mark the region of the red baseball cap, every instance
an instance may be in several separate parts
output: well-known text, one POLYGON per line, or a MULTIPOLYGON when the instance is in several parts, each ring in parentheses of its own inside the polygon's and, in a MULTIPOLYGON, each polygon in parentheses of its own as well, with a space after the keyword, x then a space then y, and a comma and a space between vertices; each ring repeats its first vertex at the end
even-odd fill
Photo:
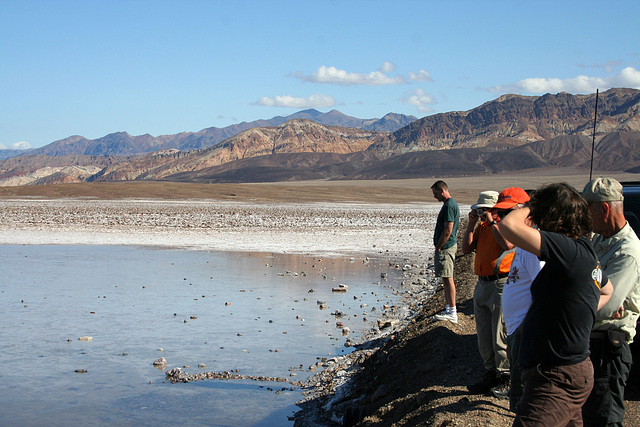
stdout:
POLYGON ((512 187, 504 190, 499 194, 497 204, 493 206, 493 209, 509 209, 513 208, 516 204, 523 204, 530 200, 529 196, 522 188, 516 187, 512 187))

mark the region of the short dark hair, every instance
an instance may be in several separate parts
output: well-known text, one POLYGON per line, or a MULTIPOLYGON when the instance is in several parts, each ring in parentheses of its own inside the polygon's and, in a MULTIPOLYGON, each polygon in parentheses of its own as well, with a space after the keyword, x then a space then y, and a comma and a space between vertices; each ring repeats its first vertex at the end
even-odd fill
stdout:
POLYGON ((529 216, 532 221, 539 229, 559 233, 572 238, 590 235, 592 224, 588 204, 584 198, 570 185, 566 183, 555 183, 539 187, 529 202, 531 210, 529 216))
POLYGON ((431 189, 437 189, 439 190, 444 189, 448 190, 448 187, 446 183, 442 180, 437 180, 431 187, 431 189))

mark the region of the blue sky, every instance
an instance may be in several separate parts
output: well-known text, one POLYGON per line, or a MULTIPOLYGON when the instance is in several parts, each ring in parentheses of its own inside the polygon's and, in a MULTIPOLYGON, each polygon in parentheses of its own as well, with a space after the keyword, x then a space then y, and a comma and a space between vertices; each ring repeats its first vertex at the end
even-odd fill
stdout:
POLYGON ((574 94, 600 92, 612 87, 640 88, 640 1, 497 1, 467 0, 269 1, 218 0, 202 1, 0 0, 0 147, 38 147, 74 134, 93 139, 118 131, 156 136, 287 115, 309 107, 325 112, 335 109, 357 118, 379 118, 390 112, 422 117, 437 113, 469 110, 506 93, 537 95, 566 91, 574 94))

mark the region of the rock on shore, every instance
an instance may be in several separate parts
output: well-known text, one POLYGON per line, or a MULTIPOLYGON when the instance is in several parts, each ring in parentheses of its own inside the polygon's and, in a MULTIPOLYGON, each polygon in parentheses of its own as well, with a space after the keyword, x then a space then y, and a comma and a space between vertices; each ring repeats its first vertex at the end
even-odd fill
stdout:
POLYGON ((433 315, 444 309, 444 293, 440 286, 433 296, 425 301, 416 315, 403 327, 391 334, 370 342, 367 347, 353 354, 355 360, 344 372, 334 371, 335 376, 316 388, 322 392, 311 393, 309 398, 299 404, 302 409, 296 416, 295 426, 302 427, 325 425, 400 426, 405 425, 510 426, 514 417, 508 410, 508 402, 484 395, 469 395, 465 386, 480 380, 484 373, 476 342, 472 300, 476 277, 473 273, 473 255, 463 256, 459 251, 454 275, 457 286, 459 324, 433 320, 433 315))

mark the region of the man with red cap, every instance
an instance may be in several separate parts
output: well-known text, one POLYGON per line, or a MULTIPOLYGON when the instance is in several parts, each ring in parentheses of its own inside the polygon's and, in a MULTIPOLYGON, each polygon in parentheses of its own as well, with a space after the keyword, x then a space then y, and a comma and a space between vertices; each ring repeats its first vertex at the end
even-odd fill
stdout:
MULTIPOLYGON (((502 294, 515 253, 515 246, 503 237, 499 231, 498 222, 512 210, 529 201, 529 195, 521 188, 515 187, 506 189, 499 194, 495 205, 489 209, 472 209, 469 215, 469 222, 463 239, 462 248, 465 255, 475 251, 475 272, 478 277, 473 299, 479 352, 482 358, 486 373, 482 381, 467 387, 469 391, 476 394, 487 393, 497 389, 507 389, 509 385, 509 364, 507 356, 507 334, 502 309, 502 294)), ((484 193, 480 193, 481 199, 484 193)))

